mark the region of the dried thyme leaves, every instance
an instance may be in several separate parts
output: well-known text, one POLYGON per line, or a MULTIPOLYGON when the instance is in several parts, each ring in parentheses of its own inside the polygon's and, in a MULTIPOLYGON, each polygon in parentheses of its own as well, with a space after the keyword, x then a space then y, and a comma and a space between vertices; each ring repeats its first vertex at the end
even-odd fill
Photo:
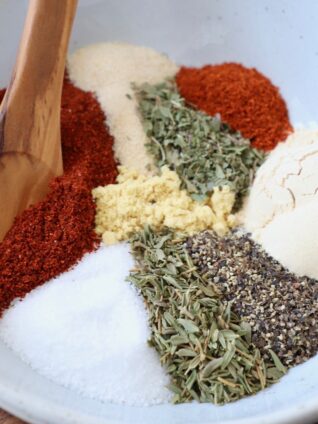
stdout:
POLYGON ((131 240, 132 251, 139 267, 131 273, 129 280, 140 290, 149 311, 151 330, 152 334, 150 344, 155 347, 160 356, 161 363, 165 365, 171 377, 170 389, 175 393, 174 402, 183 402, 193 400, 221 404, 238 399, 246 395, 255 393, 279 379, 286 371, 273 352, 274 358, 265 362, 259 351, 251 342, 251 326, 241 320, 231 311, 231 303, 222 303, 216 286, 198 273, 185 247, 184 239, 175 240, 172 231, 166 230, 157 235, 148 227, 144 231, 134 236, 131 240))
POLYGON ((139 100, 139 109, 144 123, 144 127, 150 141, 147 145, 149 152, 153 155, 157 166, 167 165, 178 174, 182 182, 182 186, 197 200, 203 199, 212 192, 215 187, 228 186, 236 193, 238 206, 242 198, 247 192, 254 178, 256 170, 262 163, 265 157, 264 153, 250 146, 250 141, 243 138, 239 132, 234 132, 217 117, 211 117, 186 105, 184 100, 179 94, 174 83, 165 82, 154 86, 145 84, 135 89, 139 100))
POLYGON ((222 293, 224 298, 233 303, 233 310, 243 319, 250 323, 252 327, 252 338, 254 343, 266 357, 270 349, 274 350, 284 364, 289 367, 305 361, 318 352, 318 281, 305 277, 300 278, 289 272, 278 262, 267 255, 262 248, 250 239, 248 235, 235 232, 222 238, 211 232, 206 231, 187 240, 187 247, 194 262, 200 271, 211 284, 215 284, 222 293))

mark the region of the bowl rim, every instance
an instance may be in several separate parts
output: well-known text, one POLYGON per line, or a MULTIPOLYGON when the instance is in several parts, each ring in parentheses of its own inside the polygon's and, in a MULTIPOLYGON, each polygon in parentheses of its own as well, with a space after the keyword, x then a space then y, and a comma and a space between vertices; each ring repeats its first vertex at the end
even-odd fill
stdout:
MULTIPOLYGON (((23 391, 13 385, 6 385, 0 379, 0 407, 19 418, 33 424, 75 424, 119 424, 123 422, 117 419, 105 418, 89 415, 81 411, 76 411, 60 403, 52 401, 45 397, 40 397, 31 392, 23 391)), ((294 406, 292 405, 288 408, 284 408, 280 411, 271 413, 263 417, 258 415, 247 419, 230 419, 218 424, 300 424, 313 423, 314 420, 318 419, 318 397, 315 397, 294 406)), ((164 424, 178 424, 173 417, 171 421, 164 424)), ((211 421, 205 421, 200 424, 212 424, 211 421)), ((191 422, 183 422, 183 424, 191 424, 191 422)))

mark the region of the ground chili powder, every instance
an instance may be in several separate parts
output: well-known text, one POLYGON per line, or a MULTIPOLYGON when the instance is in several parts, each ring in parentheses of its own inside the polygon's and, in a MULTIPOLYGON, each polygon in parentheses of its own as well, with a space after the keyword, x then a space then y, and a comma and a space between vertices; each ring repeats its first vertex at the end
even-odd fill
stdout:
MULTIPOLYGON (((105 117, 97 101, 94 96, 75 87, 65 78, 63 90, 61 112, 61 128, 64 174, 51 182, 49 193, 45 200, 26 210, 17 218, 0 246, 0 316, 14 298, 24 296, 33 289, 70 268, 87 252, 94 250, 98 242, 94 229, 95 206, 92 199, 91 188, 115 182, 117 171, 112 149, 113 141, 105 125, 105 117)), ((3 89, 0 93, 0 102, 4 94, 3 89)))
POLYGON ((181 95, 191 104, 211 115, 220 114, 223 121, 227 123, 234 129, 241 131, 243 136, 250 139, 254 147, 270 151, 279 142, 284 140, 292 130, 289 120, 287 107, 277 88, 273 85, 269 79, 253 68, 248 68, 236 63, 226 63, 219 65, 207 65, 201 68, 192 68, 182 67, 175 78, 181 95))

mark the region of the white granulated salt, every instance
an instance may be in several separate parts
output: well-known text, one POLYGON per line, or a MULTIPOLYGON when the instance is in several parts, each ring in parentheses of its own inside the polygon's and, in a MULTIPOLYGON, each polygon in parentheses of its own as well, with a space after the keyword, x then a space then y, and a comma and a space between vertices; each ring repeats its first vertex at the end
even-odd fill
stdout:
POLYGON ((149 48, 122 43, 102 43, 79 49, 69 57, 68 64, 69 76, 75 85, 84 90, 95 92, 98 99, 106 115, 110 132, 114 137, 114 152, 119 162, 127 168, 133 168, 144 174, 148 174, 148 168, 154 164, 146 151, 145 144, 147 140, 137 109, 137 102, 131 84, 135 83, 138 85, 144 83, 156 84, 174 76, 179 69, 168 57, 149 48))
POLYGON ((133 265, 128 244, 118 244, 106 247, 102 246, 95 252, 84 256, 81 262, 71 270, 35 289, 21 301, 16 301, 0 321, 0 337, 26 362, 39 373, 57 383, 81 393, 82 395, 104 401, 134 405, 151 405, 169 401, 171 396, 166 386, 170 380, 161 366, 156 351, 147 345, 147 341, 150 336, 147 314, 142 299, 134 288, 125 279, 133 265))

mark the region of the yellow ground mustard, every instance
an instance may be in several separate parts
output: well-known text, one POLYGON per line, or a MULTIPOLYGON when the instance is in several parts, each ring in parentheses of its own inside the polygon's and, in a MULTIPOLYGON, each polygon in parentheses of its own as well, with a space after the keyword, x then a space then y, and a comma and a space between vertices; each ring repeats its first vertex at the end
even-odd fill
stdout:
POLYGON ((180 180, 177 174, 166 166, 161 169, 161 176, 145 176, 134 170, 129 170, 124 167, 119 167, 119 174, 117 178, 117 183, 93 189, 92 193, 96 204, 95 230, 103 239, 106 244, 110 244, 127 239, 133 234, 143 228, 146 223, 157 230, 167 227, 190 235, 196 232, 208 229, 213 229, 220 235, 225 234, 229 228, 235 225, 235 217, 231 212, 236 195, 226 186, 215 190, 211 197, 203 202, 197 202, 190 197, 185 190, 180 189, 180 180))

